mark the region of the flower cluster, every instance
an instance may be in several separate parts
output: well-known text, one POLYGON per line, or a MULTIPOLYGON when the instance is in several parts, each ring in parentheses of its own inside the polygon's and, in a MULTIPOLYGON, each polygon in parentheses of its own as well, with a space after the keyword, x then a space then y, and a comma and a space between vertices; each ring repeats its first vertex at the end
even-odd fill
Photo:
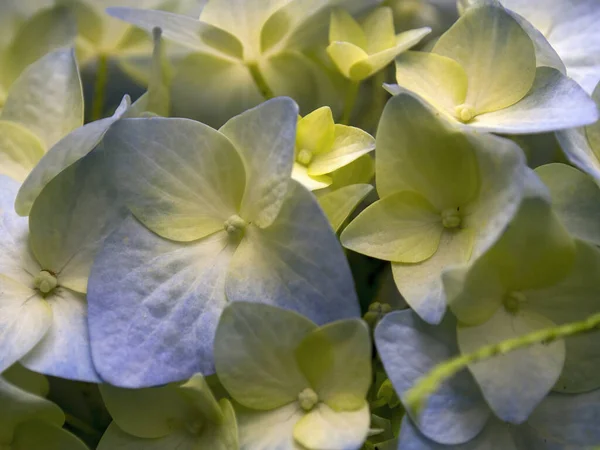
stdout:
POLYGON ((600 2, 594 0, 179 0, 2 0, 0 7, 0 450, 444 450, 600 449, 600 2))

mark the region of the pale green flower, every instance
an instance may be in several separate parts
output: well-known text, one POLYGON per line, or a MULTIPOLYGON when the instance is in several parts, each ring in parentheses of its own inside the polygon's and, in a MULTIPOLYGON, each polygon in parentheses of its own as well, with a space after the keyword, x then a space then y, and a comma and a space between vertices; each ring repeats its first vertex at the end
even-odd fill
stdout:
POLYGON ((341 240, 345 247, 363 254, 392 262, 395 282, 404 298, 425 320, 435 323, 440 321, 445 311, 445 303, 440 276, 447 268, 476 259, 499 237, 517 209, 528 172, 521 151, 513 142, 492 136, 462 131, 435 114, 416 98, 404 94, 393 98, 386 107, 377 134, 376 152, 378 201, 361 213, 342 233, 341 240))
POLYGON ((360 24, 346 11, 342 9, 336 9, 332 12, 327 51, 341 73, 346 77, 356 82, 364 80, 385 67, 399 54, 415 45, 432 30, 428 27, 403 32, 397 35, 395 33, 392 10, 388 7, 381 7, 376 9, 364 18, 360 24))
POLYGON ((240 447, 244 450, 276 449, 281 450, 324 450, 359 450, 369 431, 370 414, 366 397, 371 381, 371 346, 367 324, 357 319, 347 319, 319 327, 309 320, 294 312, 266 305, 234 301, 224 311, 218 326, 215 341, 215 365, 220 381, 240 406, 237 410, 240 436, 240 447))
POLYGON ((420 52, 405 52, 396 59, 396 76, 398 84, 388 88, 394 95, 408 89, 424 99, 438 112, 456 122, 478 130, 509 134, 525 134, 552 131, 590 124, 598 120, 598 112, 593 102, 579 85, 552 67, 537 67, 535 47, 530 37, 515 18, 497 2, 485 1, 467 10, 449 30, 440 37, 430 53, 420 52))
POLYGON ((126 449, 131 450, 170 450, 174 449, 185 450, 208 449, 221 450, 238 450, 238 435, 235 414, 230 402, 226 399, 216 400, 210 388, 202 375, 198 374, 183 383, 174 383, 160 387, 133 390, 104 385, 99 386, 106 406, 114 421, 107 429, 98 446, 98 450, 126 449))
POLYGON ((310 190, 322 189, 331 185, 333 180, 330 174, 335 171, 350 164, 359 158, 375 149, 375 139, 361 129, 334 123, 332 112, 329 107, 322 107, 299 119, 297 129, 295 152, 295 160, 292 173, 292 177, 310 190))

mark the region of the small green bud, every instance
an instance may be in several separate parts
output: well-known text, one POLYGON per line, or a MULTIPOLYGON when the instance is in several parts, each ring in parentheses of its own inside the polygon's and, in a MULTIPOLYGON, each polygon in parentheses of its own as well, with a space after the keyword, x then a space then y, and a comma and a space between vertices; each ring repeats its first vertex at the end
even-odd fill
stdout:
POLYGON ((369 305, 368 312, 364 314, 363 319, 373 329, 377 324, 385 315, 391 311, 391 307, 389 304, 377 302, 373 302, 373 303, 369 305))
POLYGON ((462 122, 466 123, 470 121, 474 118, 476 114, 475 109, 471 105, 465 104, 461 104, 455 108, 455 114, 458 120, 462 122))
POLYGON ((458 228, 461 224, 462 220, 458 209, 456 208, 451 208, 443 211, 441 215, 442 219, 442 223, 445 228, 458 228))
POLYGON ((247 226, 247 222, 239 216, 234 214, 230 217, 224 222, 224 229, 231 235, 238 234, 244 231, 247 226))
POLYGON ((313 158, 313 156, 312 152, 306 149, 303 149, 298 152, 297 157, 297 162, 305 166, 309 165, 313 158))
POLYGON ((39 290, 42 294, 46 295, 52 292, 58 285, 58 280, 54 274, 46 270, 42 270, 34 279, 34 287, 39 290))
POLYGON ((318 396, 316 392, 310 388, 305 388, 298 396, 298 401, 301 407, 307 412, 313 409, 316 404, 317 404, 319 400, 318 396))
POLYGON ((385 400, 387 404, 390 408, 397 408, 400 404, 400 400, 390 380, 386 379, 381 385, 377 393, 377 397, 385 400))

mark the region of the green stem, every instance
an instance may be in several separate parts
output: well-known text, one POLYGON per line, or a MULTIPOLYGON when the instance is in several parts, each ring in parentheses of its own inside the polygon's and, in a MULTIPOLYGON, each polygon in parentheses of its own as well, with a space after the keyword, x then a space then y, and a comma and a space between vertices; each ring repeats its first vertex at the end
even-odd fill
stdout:
POLYGON ((248 63, 247 67, 248 67, 253 79, 261 94, 266 100, 276 97, 275 96, 272 90, 271 90, 263 76, 257 63, 248 63))
POLYGON ((343 113, 340 124, 348 125, 350 121, 351 117, 358 95, 360 85, 360 81, 350 81, 346 93, 344 103, 344 108, 343 113))
POLYGON ((458 356, 438 365, 419 380, 406 394, 405 401, 408 410, 412 412, 416 418, 424 407, 428 399, 440 386, 443 382, 471 364, 479 362, 523 348, 538 344, 546 345, 559 339, 591 332, 600 329, 600 312, 582 321, 539 330, 525 335, 482 347, 472 353, 458 356))
POLYGON ((108 76, 108 59, 107 55, 99 54, 95 82, 92 115, 92 122, 103 118, 104 106, 108 76))

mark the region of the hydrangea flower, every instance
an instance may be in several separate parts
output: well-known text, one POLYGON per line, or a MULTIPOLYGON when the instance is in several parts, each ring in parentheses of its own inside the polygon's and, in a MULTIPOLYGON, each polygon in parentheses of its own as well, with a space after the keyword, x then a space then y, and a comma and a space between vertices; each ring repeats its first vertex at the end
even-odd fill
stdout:
POLYGON ((468 9, 449 30, 440 37, 430 53, 418 52, 405 52, 396 59, 396 76, 398 85, 388 88, 394 95, 407 89, 425 99, 435 110, 459 124, 482 131, 510 134, 525 134, 552 131, 590 124, 598 120, 598 112, 594 103, 579 85, 552 67, 537 67, 535 48, 529 36, 517 21, 497 2, 484 2, 468 9))
POLYGON ((71 166, 50 182, 43 190, 33 205, 29 221, 16 215, 13 209, 18 183, 5 176, 0 176, 0 249, 0 349, 0 372, 19 361, 28 368, 47 374, 77 380, 98 381, 91 357, 88 335, 86 301, 87 280, 96 250, 102 241, 125 216, 127 210, 118 199, 113 189, 107 184, 101 155, 97 154, 71 166))
POLYGON ((364 131, 358 128, 339 124, 335 124, 331 109, 323 106, 298 120, 295 153, 295 159, 292 177, 310 190, 317 190, 330 186, 334 181, 329 174, 353 162, 362 156, 375 149, 375 139, 364 131))
POLYGON ((376 147, 377 189, 380 199, 360 214, 342 233, 341 240, 345 247, 363 254, 392 262, 394 277, 399 290, 411 307, 428 322, 435 323, 440 321, 446 308, 440 275, 449 267, 476 259, 498 238, 517 210, 528 171, 521 151, 513 142, 492 136, 462 131, 433 113, 417 99, 406 94, 394 97, 386 107, 378 129, 376 147))
POLYGON ((83 125, 83 94, 77 65, 73 51, 66 49, 60 49, 48 54, 28 67, 12 85, 0 114, 0 174, 9 176, 19 181, 23 181, 47 151, 58 141, 73 130, 83 125))
POLYGON ((427 27, 407 31, 396 35, 395 30, 392 10, 388 7, 379 7, 366 16, 360 25, 345 9, 336 9, 332 12, 327 52, 342 74, 347 78, 355 82, 362 81, 387 66, 399 54, 415 45, 431 32, 431 28, 427 27))
POLYGON ((124 8, 109 8, 111 15, 150 31, 157 26, 164 29, 164 37, 191 49, 195 52, 180 63, 174 76, 172 87, 174 114, 195 119, 218 128, 233 116, 259 104, 266 99, 278 95, 290 96, 298 101, 303 111, 310 111, 321 105, 334 103, 335 89, 326 70, 303 51, 320 39, 332 6, 339 5, 353 11, 366 9, 376 1, 340 0, 329 2, 294 0, 290 1, 279 0, 265 1, 212 0, 205 5, 198 21, 189 17, 162 12, 124 8))
POLYGON ((132 390, 119 388, 108 385, 100 385, 100 390, 107 408, 114 420, 104 434, 98 446, 98 450, 113 450, 119 448, 126 448, 130 450, 164 449, 193 450, 197 449, 234 450, 239 449, 235 413, 229 400, 223 399, 217 402, 206 381, 200 374, 196 374, 184 383, 175 383, 159 387, 132 390))
MULTIPOLYGON (((486 344, 494 343, 541 329, 585 319, 600 310, 600 288, 598 284, 600 273, 600 251, 594 246, 572 238, 553 212, 548 199, 533 194, 524 200, 518 213, 501 239, 471 267, 448 271, 443 276, 449 306, 458 319, 457 334, 458 345, 462 353, 469 353, 486 344)), ((597 376, 599 356, 596 332, 545 345, 536 345, 472 365, 470 369, 479 385, 488 404, 502 420, 512 423, 522 423, 551 389, 566 392, 585 392, 600 387, 600 381, 597 376)))
MULTIPOLYGON (((410 450, 442 450, 446 449, 475 450, 498 448, 509 450, 529 450, 533 448, 550 448, 561 450, 576 448, 592 448, 600 442, 600 430, 595 422, 600 410, 600 390, 574 395, 554 393, 547 396, 531 414, 526 421, 518 425, 501 421, 492 414, 472 376, 465 370, 447 381, 430 399, 425 409, 419 417, 405 416, 401 427, 398 448, 410 450)), ((386 370, 401 400, 417 380, 438 364, 458 353, 454 319, 449 317, 440 325, 435 327, 423 322, 412 311, 399 311, 387 315, 380 323, 375 332, 375 341, 386 370)), ((510 398, 517 404, 520 400, 519 394, 510 398)), ((511 382, 518 382, 518 378, 512 378, 511 382)))
POLYGON ((359 315, 358 304, 348 264, 333 232, 313 196, 291 178, 298 111, 296 104, 289 98, 276 98, 232 119, 218 131, 192 120, 153 118, 120 120, 105 136, 103 145, 118 188, 135 217, 129 219, 105 243, 96 260, 89 283, 89 315, 94 361, 101 376, 111 384, 126 387, 143 387, 179 380, 198 372, 209 374, 213 371, 213 338, 220 312, 228 301, 247 300, 280 305, 295 309, 318 323, 359 315))
POLYGON ((87 450, 87 446, 77 438, 62 428, 65 417, 59 407, 44 398, 22 389, 12 384, 0 376, 0 448, 14 450, 31 450, 35 449, 54 450, 87 450))
POLYGON ((371 381, 371 346, 368 326, 359 319, 346 319, 320 327, 297 313, 270 306, 236 301, 225 308, 217 329, 215 343, 215 363, 219 380, 239 405, 236 409, 238 415, 240 447, 245 450, 260 450, 265 449, 294 450, 305 449, 358 450, 367 436, 370 420, 369 408, 366 397, 371 381))
MULTIPOLYGON (((512 12, 514 17, 522 23, 527 22, 536 29, 529 33, 531 38, 541 33, 559 59, 559 65, 552 65, 579 83, 590 94, 600 80, 600 31, 596 25, 600 19, 600 4, 594 0, 499 0, 505 7, 512 12)), ((482 0, 458 0, 459 9, 465 9, 482 0)), ((544 48, 547 54, 548 49, 544 48)), ((541 40, 538 35, 537 40, 541 40)))

